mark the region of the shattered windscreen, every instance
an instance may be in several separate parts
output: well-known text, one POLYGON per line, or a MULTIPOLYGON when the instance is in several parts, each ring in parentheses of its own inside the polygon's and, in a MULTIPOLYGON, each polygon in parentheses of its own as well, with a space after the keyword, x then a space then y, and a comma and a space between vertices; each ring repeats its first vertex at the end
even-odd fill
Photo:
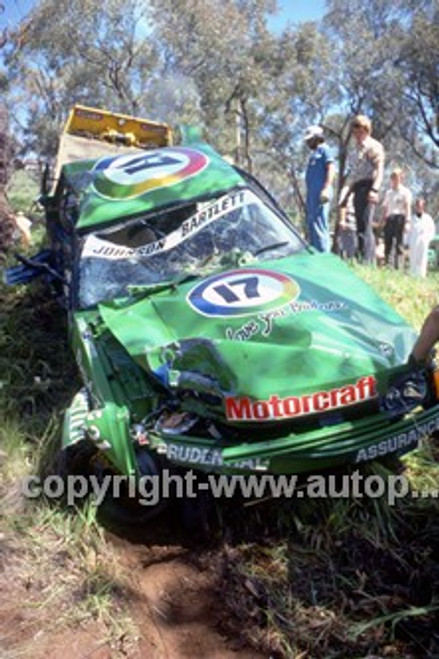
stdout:
POLYGON ((283 257, 304 250, 304 243, 280 218, 249 189, 240 189, 206 202, 190 204, 135 220, 87 235, 83 242, 79 268, 79 307, 84 308, 128 294, 128 286, 139 285, 151 285, 174 280, 185 274, 203 273, 226 265, 235 266, 239 264, 283 257))

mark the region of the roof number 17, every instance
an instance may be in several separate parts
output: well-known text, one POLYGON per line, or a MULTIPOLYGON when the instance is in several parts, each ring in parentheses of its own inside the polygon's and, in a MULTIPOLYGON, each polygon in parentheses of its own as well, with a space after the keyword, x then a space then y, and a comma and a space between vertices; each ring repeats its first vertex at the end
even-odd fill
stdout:
POLYGON ((224 283, 213 287, 216 293, 228 304, 232 304, 236 302, 240 302, 246 299, 251 299, 260 297, 260 293, 258 291, 258 276, 250 276, 227 283, 224 283), (237 288, 242 287, 242 291, 236 291, 232 289, 237 288))

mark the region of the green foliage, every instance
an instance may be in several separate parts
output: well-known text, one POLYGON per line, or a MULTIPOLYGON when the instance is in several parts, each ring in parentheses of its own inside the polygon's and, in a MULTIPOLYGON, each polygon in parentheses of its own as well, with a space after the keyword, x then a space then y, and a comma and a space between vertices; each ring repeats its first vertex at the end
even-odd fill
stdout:
POLYGON ((23 169, 24 170, 18 170, 12 175, 7 188, 7 195, 11 208, 16 212, 21 211, 27 214, 33 206, 40 192, 40 184, 36 175, 31 174, 23 169))
POLYGON ((390 4, 384 0, 328 0, 322 22, 290 25, 280 32, 270 32, 268 20, 276 10, 275 0, 195 0, 190 3, 179 0, 152 1, 138 0, 106 0, 99 4, 84 0, 39 0, 6 46, 6 73, 9 84, 8 97, 13 116, 23 125, 21 148, 49 159, 55 155, 59 130, 74 102, 125 112, 142 114, 173 123, 198 123, 204 128, 206 137, 217 148, 260 177, 286 205, 303 214, 303 172, 307 154, 302 142, 303 129, 311 123, 323 123, 338 161, 340 187, 344 178, 350 118, 358 112, 367 114, 373 119, 375 136, 384 141, 388 165, 401 164, 407 171, 407 180, 430 199, 430 212, 439 211, 437 170, 438 139, 437 68, 439 39, 436 1, 426 0, 420 3, 400 0, 390 4))
POLYGON ((26 426, 29 439, 35 439, 44 431, 55 409, 63 409, 73 390, 75 383, 75 371, 72 363, 70 367, 65 363, 66 341, 66 322, 55 300, 47 296, 47 290, 35 288, 31 292, 24 287, 7 289, 3 284, 0 290, 1 301, 0 324, 1 373, 0 406, 0 414, 6 419, 20 419, 26 426))
POLYGON ((436 2, 424 0, 409 19, 409 26, 403 42, 401 61, 399 65, 405 76, 405 99, 414 110, 414 129, 412 134, 414 138, 414 146, 417 153, 422 152, 423 157, 436 168, 439 166, 437 152, 434 148, 430 150, 425 148, 422 144, 424 140, 435 148, 439 147, 439 85, 438 81, 439 61, 439 8, 436 2))
POLYGON ((143 0, 106 0, 98 4, 85 0, 72 3, 67 0, 41 0, 29 14, 25 29, 16 32, 7 60, 13 88, 12 102, 25 105, 26 123, 24 135, 27 149, 48 158, 55 155, 59 130, 73 104, 97 105, 136 114, 144 110, 143 97, 154 76, 152 74, 157 58, 150 41, 145 35, 148 30, 146 4, 143 0))

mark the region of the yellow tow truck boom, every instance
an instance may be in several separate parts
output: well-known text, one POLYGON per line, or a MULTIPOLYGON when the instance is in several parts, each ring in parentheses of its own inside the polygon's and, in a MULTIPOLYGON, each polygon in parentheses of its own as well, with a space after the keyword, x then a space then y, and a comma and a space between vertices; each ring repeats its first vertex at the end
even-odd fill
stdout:
POLYGON ((63 165, 79 160, 88 159, 96 159, 110 155, 122 154, 137 149, 153 149, 172 145, 172 130, 168 124, 155 122, 150 120, 112 112, 106 110, 79 105, 75 105, 70 112, 66 123, 60 136, 54 176, 57 181, 63 165))
POLYGON ((140 148, 154 148, 172 145, 172 132, 169 125, 126 115, 80 105, 76 105, 71 110, 63 133, 106 141, 112 143, 123 144, 140 148))

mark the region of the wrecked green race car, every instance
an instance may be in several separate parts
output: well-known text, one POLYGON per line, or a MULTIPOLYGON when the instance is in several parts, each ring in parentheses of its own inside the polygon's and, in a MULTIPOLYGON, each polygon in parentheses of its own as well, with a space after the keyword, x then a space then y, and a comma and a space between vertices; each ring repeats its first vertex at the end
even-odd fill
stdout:
MULTIPOLYGON (((415 338, 415 331, 336 255, 315 253, 304 241, 269 194, 249 175, 224 161, 211 147, 196 139, 173 147, 167 137, 164 143, 69 162, 60 168, 55 189, 44 199, 51 250, 28 261, 14 273, 17 281, 45 271, 63 294, 69 312, 72 347, 84 384, 64 416, 63 451, 73 453, 86 445, 92 455, 99 453, 116 473, 141 477, 174 466, 210 472, 292 474, 307 473, 404 453, 439 428, 439 408, 432 375, 428 370, 410 371, 406 363, 415 338)), ((101 112, 82 108, 83 116, 101 112)), ((106 145, 95 140, 95 151, 106 145)))

